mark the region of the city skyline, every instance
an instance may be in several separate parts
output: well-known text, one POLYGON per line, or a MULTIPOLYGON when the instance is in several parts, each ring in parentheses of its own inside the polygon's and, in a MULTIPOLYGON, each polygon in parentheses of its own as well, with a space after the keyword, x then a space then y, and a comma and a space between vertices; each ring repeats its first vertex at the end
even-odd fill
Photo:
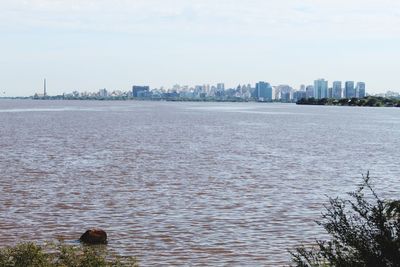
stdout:
MULTIPOLYGON (((306 87, 312 86, 314 89, 317 81, 323 81, 327 84, 325 90, 331 89, 335 89, 335 83, 339 83, 341 89, 340 93, 345 92, 345 86, 346 82, 353 82, 355 87, 355 85, 364 84, 364 88, 366 83, 363 81, 359 81, 351 80, 347 81, 341 80, 336 80, 330 81, 321 77, 310 82, 293 86, 289 83, 272 84, 267 80, 262 80, 248 82, 238 83, 232 86, 228 85, 224 82, 219 81, 214 83, 209 83, 201 82, 197 84, 193 83, 187 84, 173 83, 173 85, 168 86, 162 85, 158 87, 149 85, 152 83, 145 82, 140 85, 135 86, 144 86, 149 87, 150 90, 156 89, 157 90, 163 90, 167 91, 176 89, 177 86, 181 88, 194 88, 198 86, 208 86, 218 88, 229 89, 236 88, 243 85, 251 85, 256 89, 259 82, 266 83, 270 86, 274 87, 287 86, 297 91, 306 91, 306 87), (344 86, 341 86, 343 82, 344 86)), ((73 91, 86 92, 92 92, 105 89, 113 91, 127 91, 131 90, 132 84, 127 88, 121 88, 113 87, 109 88, 100 86, 100 88, 72 88, 64 90, 57 90, 57 88, 50 88, 50 95, 58 95, 73 91)), ((34 94, 42 94, 46 95, 48 90, 47 87, 47 78, 43 78, 41 81, 41 88, 31 90, 28 94, 24 95, 20 95, 6 96, 9 97, 24 97, 31 96, 34 94)), ((380 94, 378 93, 374 93, 369 87, 368 91, 373 94, 380 94)), ((393 90, 387 90, 381 93, 383 93, 393 90)), ((313 96, 317 98, 321 98, 317 95, 313 96)), ((326 92, 324 96, 327 96, 328 92, 326 92)), ((4 97, 1 94, 0 97, 4 97)))
POLYGON ((223 80, 228 87, 253 81, 267 80, 271 84, 289 84, 296 87, 322 76, 329 81, 340 80, 365 81, 370 93, 382 93, 388 90, 400 91, 400 78, 397 74, 400 64, 400 5, 399 1, 389 0, 377 2, 372 0, 332 1, 319 1, 306 0, 294 1, 230 0, 212 1, 176 0, 166 1, 156 0, 114 1, 102 0, 66 1, 34 0, 30 1, 14 0, 5 0, 0 3, 0 31, 2 35, 0 67, 0 96, 16 96, 29 95, 41 88, 43 77, 47 77, 53 94, 59 94, 72 89, 85 90, 95 90, 99 88, 128 88, 133 84, 146 84, 151 81, 150 87, 178 84, 215 84, 223 80))
MULTIPOLYGON (((349 81, 343 81, 337 80, 330 82, 324 78, 319 78, 310 83, 297 86, 292 86, 286 83, 275 85, 267 81, 249 82, 244 83, 233 86, 228 86, 223 82, 219 82, 211 84, 207 83, 193 84, 182 84, 176 83, 171 86, 152 87, 147 83, 140 85, 136 84, 131 87, 133 88, 103 88, 91 90, 80 90, 76 88, 71 91, 91 93, 97 90, 100 92, 103 91, 118 91, 125 92, 136 89, 157 90, 168 92, 169 91, 186 91, 195 89, 200 87, 207 91, 211 89, 222 91, 226 89, 236 89, 243 86, 251 88, 258 92, 258 94, 265 94, 264 91, 274 88, 282 88, 280 87, 290 88, 290 91, 302 91, 306 92, 309 87, 313 89, 312 97, 319 99, 320 98, 334 97, 334 95, 352 97, 352 95, 347 95, 347 84, 352 84, 355 91, 360 85, 365 93, 366 87, 366 83, 358 80, 355 86, 355 80, 349 81), (322 92, 318 85, 321 81, 324 84, 322 92), (345 86, 342 87, 342 81, 345 86), (261 89, 264 93, 260 93, 261 89)), ((36 94, 46 96, 47 94, 47 79, 43 78, 43 88, 36 91, 33 93, 36 94)), ((62 94, 68 93, 65 90, 62 94)), ((271 92, 266 94, 271 95, 271 92)), ((266 98, 273 98, 270 96, 266 98)))
MULTIPOLYGON (((33 99, 112 99, 117 100, 137 98, 150 100, 171 99, 191 100, 226 101, 255 101, 268 102, 272 101, 289 102, 296 102, 301 99, 321 99, 325 98, 330 99, 342 99, 363 98, 369 95, 366 90, 366 82, 344 81, 345 86, 342 88, 342 81, 333 81, 331 88, 328 81, 324 79, 320 79, 314 80, 314 85, 300 85, 297 89, 286 84, 276 85, 272 85, 268 82, 264 81, 258 81, 253 87, 251 83, 239 85, 235 87, 226 87, 224 83, 196 85, 193 86, 176 84, 172 87, 168 87, 152 88, 147 85, 133 85, 131 90, 123 90, 102 88, 97 91, 80 91, 76 90, 56 95, 48 95, 46 79, 44 79, 43 93, 34 93, 33 99)), ((385 96, 398 97, 399 93, 391 91, 386 91, 385 96)))

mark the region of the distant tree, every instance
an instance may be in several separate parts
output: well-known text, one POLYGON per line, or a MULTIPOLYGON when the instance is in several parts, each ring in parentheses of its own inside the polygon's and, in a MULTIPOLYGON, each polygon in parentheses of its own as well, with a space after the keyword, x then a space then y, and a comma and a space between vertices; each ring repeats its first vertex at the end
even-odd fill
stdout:
POLYGON ((361 100, 360 98, 357 104, 359 106, 365 106, 367 101, 365 98, 362 98, 361 100))
POLYGON ((302 98, 295 103, 301 105, 303 104, 307 104, 307 99, 306 98, 302 98))
POLYGON ((339 101, 340 106, 341 105, 348 105, 349 101, 349 99, 345 98, 341 99, 339 101))
POLYGON ((312 105, 317 105, 318 103, 317 104, 317 99, 316 99, 313 97, 309 98, 308 99, 308 103, 312 105))
POLYGON ((327 101, 326 105, 336 105, 337 104, 337 100, 333 99, 334 98, 329 98, 327 101))
POLYGON ((319 105, 326 105, 328 103, 328 99, 326 98, 321 98, 323 99, 319 99, 318 102, 319 105))
POLYGON ((354 97, 350 99, 348 104, 351 106, 356 106, 357 105, 359 100, 357 100, 359 99, 354 97))
POLYGON ((291 252, 295 266, 302 267, 323 267, 327 266, 346 267, 393 267, 400 266, 400 200, 382 200, 371 186, 369 172, 366 177, 363 177, 363 182, 356 192, 349 193, 351 199, 349 200, 338 198, 330 199, 329 206, 326 207, 326 211, 322 216, 322 221, 318 222, 332 238, 328 241, 318 240, 315 246, 311 248, 303 246, 296 249, 295 252, 291 252))
POLYGON ((367 99, 366 106, 376 106, 376 105, 378 101, 378 99, 374 97, 370 97, 367 99))
POLYGON ((386 99, 385 99, 383 104, 385 105, 383 106, 388 106, 393 107, 395 105, 394 101, 395 103, 394 99, 388 98, 386 99))

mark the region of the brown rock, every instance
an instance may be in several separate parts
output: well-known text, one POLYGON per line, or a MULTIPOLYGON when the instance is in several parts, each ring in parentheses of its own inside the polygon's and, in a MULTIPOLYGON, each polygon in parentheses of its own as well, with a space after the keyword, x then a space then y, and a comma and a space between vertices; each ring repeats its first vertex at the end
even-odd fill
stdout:
POLYGON ((94 229, 87 230, 80 238, 79 240, 84 243, 89 244, 106 244, 107 242, 107 235, 105 231, 101 229, 94 229))

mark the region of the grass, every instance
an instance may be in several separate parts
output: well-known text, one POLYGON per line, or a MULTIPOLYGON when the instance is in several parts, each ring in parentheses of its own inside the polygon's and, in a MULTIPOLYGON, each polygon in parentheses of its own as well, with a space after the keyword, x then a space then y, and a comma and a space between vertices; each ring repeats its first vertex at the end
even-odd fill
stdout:
POLYGON ((125 267, 129 266, 134 267, 138 267, 138 261, 133 257, 123 257, 112 254, 106 250, 101 250, 96 247, 86 246, 76 246, 61 244, 38 245, 30 242, 28 243, 22 243, 12 247, 0 248, 0 267, 107 267, 111 266, 120 267, 125 267))

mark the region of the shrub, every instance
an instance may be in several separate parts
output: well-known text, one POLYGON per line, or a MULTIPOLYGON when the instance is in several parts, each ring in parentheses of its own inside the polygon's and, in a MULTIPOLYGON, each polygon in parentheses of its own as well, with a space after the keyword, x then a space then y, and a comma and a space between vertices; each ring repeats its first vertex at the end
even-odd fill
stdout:
POLYGON ((295 252, 291 252, 293 261, 296 265, 301 267, 332 266, 343 267, 341 266, 362 267, 389 267, 400 266, 400 200, 382 200, 376 193, 369 181, 369 173, 363 178, 363 182, 356 192, 349 193, 350 200, 338 198, 331 198, 325 212, 322 216, 322 221, 318 222, 331 237, 329 241, 317 240, 316 244, 313 248, 308 248, 304 246, 297 248, 295 252))
POLYGON ((12 247, 8 247, 0 249, 0 266, 3 267, 105 267, 112 266, 121 267, 128 266, 137 267, 138 265, 137 260, 132 257, 123 257, 112 255, 105 250, 100 250, 95 247, 85 246, 76 246, 61 244, 40 246, 33 243, 23 243, 12 247))

